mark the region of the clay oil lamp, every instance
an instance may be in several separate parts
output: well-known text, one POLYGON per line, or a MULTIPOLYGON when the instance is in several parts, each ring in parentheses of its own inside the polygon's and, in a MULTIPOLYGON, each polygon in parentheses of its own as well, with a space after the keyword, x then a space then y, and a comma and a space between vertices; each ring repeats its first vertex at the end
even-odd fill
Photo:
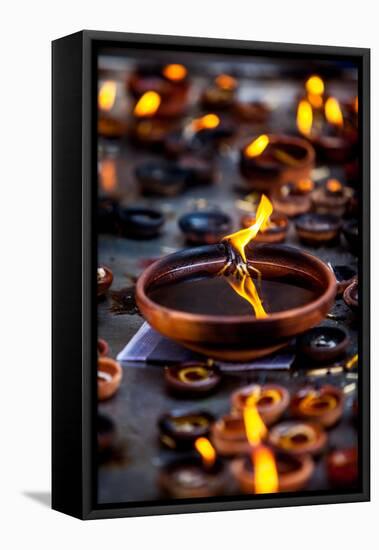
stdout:
POLYGON ((346 304, 347 305, 351 308, 354 313, 358 312, 359 308, 359 293, 358 280, 355 280, 353 283, 346 288, 343 294, 343 299, 346 304))
POLYGON ((100 297, 104 295, 107 291, 111 285, 113 280, 113 275, 112 271, 108 268, 104 266, 99 266, 97 269, 97 296, 100 297))
POLYGON ((327 441, 327 437, 321 425, 317 423, 301 421, 289 421, 278 424, 269 431, 268 442, 279 452, 283 452, 295 456, 299 456, 307 454, 316 455, 320 454, 325 448, 327 441))
POLYGON ((127 130, 126 119, 126 113, 120 112, 120 108, 116 109, 117 87, 117 82, 111 80, 107 80, 101 83, 98 93, 98 134, 104 138, 117 139, 121 138, 125 135, 127 130))
POLYGON ((323 426, 328 428, 336 424, 342 416, 344 401, 344 395, 342 391, 336 387, 331 385, 325 385, 319 389, 309 388, 303 388, 294 395, 291 401, 291 411, 293 416, 307 420, 317 422, 323 426))
POLYGON ((316 327, 300 336, 298 343, 299 351, 305 356, 312 361, 317 362, 332 362, 345 353, 350 340, 348 334, 345 329, 335 326, 323 326, 319 327, 316 327))
POLYGON ((109 351, 109 346, 107 342, 103 339, 102 338, 98 338, 97 344, 97 348, 98 356, 102 357, 106 357, 108 355, 109 351))
POLYGON ((242 416, 238 416, 234 414, 229 414, 220 418, 212 425, 211 432, 211 440, 218 453, 223 456, 233 456, 241 454, 247 454, 250 450, 250 446, 247 439, 245 425, 242 416))
POLYGON ((283 186, 276 192, 272 199, 275 213, 287 216, 291 218, 297 216, 307 213, 311 208, 312 204, 312 200, 311 198, 314 187, 314 182, 309 178, 302 179, 295 183, 290 183, 283 186))
POLYGON ((238 82, 233 76, 226 74, 219 74, 214 80, 212 84, 204 89, 200 100, 204 108, 212 110, 213 109, 217 111, 220 110, 230 109, 234 104, 238 87, 238 82))
POLYGON ((341 228, 341 222, 340 218, 331 214, 326 214, 308 213, 301 216, 296 220, 295 225, 297 234, 301 242, 310 246, 332 245, 338 242, 341 228))
MULTIPOLYGON (((288 225, 288 219, 285 215, 274 212, 269 218, 267 226, 263 228, 261 228, 255 238, 255 242, 268 243, 281 243, 285 241, 287 235, 288 225)), ((242 228, 247 228, 255 223, 255 214, 246 214, 242 216, 241 221, 242 228)))
POLYGON ((352 193, 351 189, 341 184, 339 180, 335 179, 328 179, 325 184, 325 185, 318 188, 312 193, 312 201, 314 210, 318 213, 323 214, 332 214, 338 216, 342 216, 345 212, 347 205, 350 200, 352 193))
POLYGON ((226 233, 230 232, 232 221, 229 215, 219 210, 204 210, 202 209, 189 212, 180 217, 178 221, 178 225, 185 236, 187 242, 196 245, 218 243, 226 233))
POLYGON ((152 161, 146 161, 136 166, 135 175, 140 187, 142 193, 148 195, 155 195, 168 197, 177 195, 183 191, 186 185, 188 173, 174 163, 161 160, 156 160, 152 161))
POLYGON ((105 455, 111 451, 114 446, 115 441, 116 437, 116 429, 113 421, 107 416, 99 414, 97 418, 97 440, 98 450, 101 455, 105 455))
POLYGON ((292 337, 318 324, 324 319, 334 301, 336 286, 335 276, 327 265, 317 258, 298 249, 266 244, 248 245, 272 213, 272 205, 264 194, 257 210, 256 223, 251 227, 226 236, 220 244, 183 250, 164 257, 148 267, 137 280, 136 299, 140 311, 153 328, 165 336, 209 357, 226 361, 243 361, 267 355, 286 345, 292 337))
POLYGON ((245 101, 237 100, 233 107, 233 113, 237 118, 243 122, 248 122, 258 124, 262 124, 268 121, 271 112, 270 108, 264 102, 258 101, 245 101))
POLYGON ((98 399, 101 401, 108 399, 114 395, 120 386, 122 377, 122 370, 120 364, 116 361, 108 357, 98 357, 97 384, 98 399))
POLYGON ((204 158, 191 154, 184 154, 176 162, 177 167, 186 174, 186 183, 187 187, 191 187, 201 185, 201 186, 213 183, 216 177, 216 172, 215 165, 212 159, 204 158))
POLYGON ((271 194, 285 184, 298 181, 309 177, 311 170, 314 166, 315 154, 312 146, 306 140, 295 137, 280 135, 270 135, 262 134, 243 147, 240 154, 240 170, 247 183, 251 188, 271 194))
POLYGON ((175 394, 182 395, 202 396, 212 391, 221 381, 221 375, 218 367, 211 362, 207 363, 201 362, 182 362, 184 363, 166 367, 164 373, 166 382, 169 389, 175 394))
POLYGON ((358 252, 360 247, 360 243, 359 226, 357 220, 350 220, 343 223, 342 230, 343 235, 349 246, 354 253, 358 252))
POLYGON ((350 132, 344 120, 340 104, 337 99, 333 97, 329 97, 324 104, 324 118, 322 122, 315 120, 312 104, 307 99, 303 99, 299 102, 297 112, 297 126, 299 131, 303 136, 307 137, 314 147, 319 160, 334 163, 345 163, 353 156, 357 137, 355 132, 350 132))
POLYGON ((164 216, 159 210, 146 207, 127 207, 119 209, 119 217, 118 221, 120 232, 123 236, 136 239, 151 239, 156 237, 160 234, 164 221, 164 216))
POLYGON ((357 448, 355 448, 341 449, 333 451, 327 456, 327 471, 329 480, 332 485, 342 487, 351 487, 358 481, 358 455, 357 448))
POLYGON ((203 498, 215 496, 222 494, 225 490, 225 483, 226 483, 224 467, 221 461, 216 455, 215 450, 207 438, 201 437, 196 440, 194 445, 199 454, 195 456, 174 460, 161 469, 158 479, 158 484, 163 492, 173 498, 203 498))
MULTIPOLYGON (((306 487, 314 471, 314 462, 310 455, 299 456, 295 456, 284 453, 277 453, 275 458, 278 480, 278 492, 293 492, 302 490, 306 487)), ((242 492, 247 494, 257 492, 255 480, 256 474, 253 463, 249 456, 236 459, 231 463, 231 470, 234 477, 237 481, 242 492)))
POLYGON ((154 148, 162 148, 167 136, 173 129, 175 123, 169 118, 160 116, 160 107, 162 103, 162 98, 157 92, 150 90, 144 93, 136 102, 133 111, 133 122, 131 126, 130 133, 132 140, 138 145, 154 148))
POLYGON ((192 141, 194 149, 198 149, 210 147, 215 148, 221 144, 230 141, 236 130, 233 124, 222 117, 214 113, 208 113, 192 120, 185 128, 184 133, 187 140, 192 141))
POLYGON ((255 404, 259 414, 266 425, 271 425, 278 421, 288 407, 290 400, 289 392, 284 387, 274 384, 265 384, 261 386, 256 383, 238 390, 233 393, 231 399, 232 409, 238 414, 242 413, 246 405, 247 399, 254 399, 255 404))
POLYGON ((103 197, 98 200, 97 228, 99 233, 115 233, 117 230, 117 224, 119 204, 115 199, 107 197, 103 197))
POLYGON ((159 418, 158 423, 160 434, 160 441, 167 447, 173 449, 187 449, 192 448, 196 439, 200 437, 208 437, 211 427, 214 420, 213 416, 207 412, 203 411, 191 411, 187 412, 178 410, 163 415, 159 418))
POLYGON ((342 295, 344 291, 349 285, 353 283, 357 276, 357 273, 355 269, 347 265, 336 265, 331 267, 335 275, 337 282, 337 294, 338 296, 342 295))

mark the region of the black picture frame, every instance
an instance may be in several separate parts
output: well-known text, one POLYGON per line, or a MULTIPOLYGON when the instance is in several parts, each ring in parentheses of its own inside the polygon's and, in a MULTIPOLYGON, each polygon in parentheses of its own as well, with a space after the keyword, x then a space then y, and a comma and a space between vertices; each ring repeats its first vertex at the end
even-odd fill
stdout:
POLYGON ((168 36, 92 31, 82 31, 52 42, 52 111, 53 247, 52 377, 52 508, 82 519, 88 519, 182 513, 366 501, 370 499, 370 185, 370 49, 168 36), (209 52, 252 54, 311 56, 354 59, 359 69, 360 139, 362 166, 362 205, 360 285, 362 316, 360 343, 361 370, 359 383, 360 407, 359 423, 361 488, 358 492, 338 491, 332 494, 305 494, 293 496, 261 495, 253 500, 244 496, 203 500, 196 502, 181 500, 125 506, 96 505, 94 480, 96 475, 94 422, 96 415, 96 302, 95 298, 96 248, 95 230, 96 170, 96 70, 95 64, 97 48, 104 45, 115 47, 186 50, 209 52))

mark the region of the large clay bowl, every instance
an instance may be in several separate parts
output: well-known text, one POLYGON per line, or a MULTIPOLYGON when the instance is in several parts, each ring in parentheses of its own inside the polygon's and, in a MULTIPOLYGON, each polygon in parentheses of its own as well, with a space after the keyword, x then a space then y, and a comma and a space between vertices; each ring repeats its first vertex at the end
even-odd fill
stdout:
POLYGON ((319 259, 301 250, 280 245, 257 245, 247 248, 248 264, 261 271, 263 278, 278 278, 286 276, 304 277, 319 289, 317 296, 310 302, 301 307, 270 314, 265 318, 257 318, 247 315, 220 316, 188 313, 164 307, 148 298, 149 289, 158 284, 168 284, 178 279, 204 275, 217 274, 226 263, 225 245, 218 244, 179 251, 160 259, 146 269, 138 280, 136 290, 136 300, 141 313, 151 326, 163 335, 191 349, 209 356, 226 361, 241 361, 252 360, 270 353, 286 345, 292 337, 309 329, 318 324, 327 315, 334 301, 336 290, 336 280, 330 269, 319 259))

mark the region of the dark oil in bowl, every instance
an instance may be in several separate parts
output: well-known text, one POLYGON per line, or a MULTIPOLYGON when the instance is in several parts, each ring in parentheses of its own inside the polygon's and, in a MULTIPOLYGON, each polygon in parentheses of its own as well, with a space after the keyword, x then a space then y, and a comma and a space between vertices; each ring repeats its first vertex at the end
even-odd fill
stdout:
MULTIPOLYGON (((152 287, 148 292, 149 298, 154 302, 166 308, 193 314, 223 316, 246 315, 254 315, 253 309, 249 302, 237 294, 230 285, 225 276, 202 276, 204 277, 178 279, 152 287)), ((315 300, 322 292, 307 279, 301 279, 287 276, 274 279, 263 279, 260 286, 255 278, 254 282, 266 313, 275 313, 303 306, 315 300)))

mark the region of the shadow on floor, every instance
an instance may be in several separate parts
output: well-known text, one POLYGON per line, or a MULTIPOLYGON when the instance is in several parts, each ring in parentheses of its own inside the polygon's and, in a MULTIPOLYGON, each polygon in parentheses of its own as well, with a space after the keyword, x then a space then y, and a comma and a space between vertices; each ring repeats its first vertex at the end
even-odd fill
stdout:
POLYGON ((49 492, 29 491, 25 491, 24 490, 23 495, 33 500, 38 503, 48 507, 51 507, 51 493, 49 492))

